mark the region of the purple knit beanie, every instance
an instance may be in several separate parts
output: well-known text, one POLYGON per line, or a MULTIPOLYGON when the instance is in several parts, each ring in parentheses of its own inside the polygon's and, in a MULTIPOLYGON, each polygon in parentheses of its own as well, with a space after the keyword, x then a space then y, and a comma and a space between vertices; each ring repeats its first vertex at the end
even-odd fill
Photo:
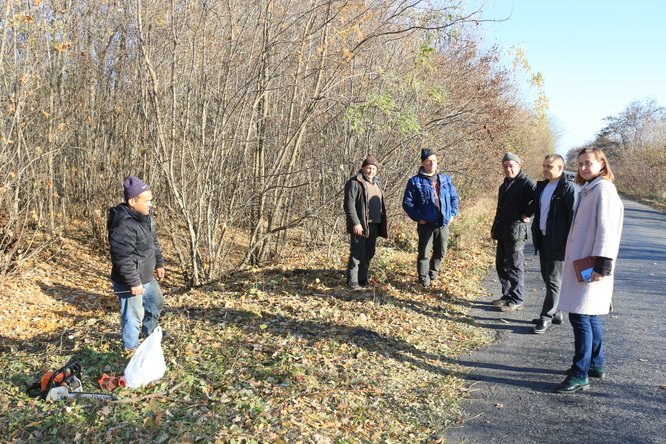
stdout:
POLYGON ((144 182, 139 178, 135 176, 127 176, 124 181, 123 188, 125 201, 136 197, 142 193, 146 191, 150 190, 150 186, 144 182))

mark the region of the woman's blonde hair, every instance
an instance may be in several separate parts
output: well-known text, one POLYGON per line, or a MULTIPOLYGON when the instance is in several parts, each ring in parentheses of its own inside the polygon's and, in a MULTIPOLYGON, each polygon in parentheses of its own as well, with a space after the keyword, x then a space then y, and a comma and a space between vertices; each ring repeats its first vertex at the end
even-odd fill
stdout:
MULTIPOLYGON (((610 181, 614 181, 614 175, 612 171, 607 157, 602 149, 597 147, 588 147, 580 150, 577 156, 577 160, 582 155, 588 153, 592 153, 596 159, 602 164, 602 168, 599 175, 610 181)), ((581 185, 587 181, 581 177, 580 173, 577 167, 577 173, 575 179, 575 183, 581 185)))

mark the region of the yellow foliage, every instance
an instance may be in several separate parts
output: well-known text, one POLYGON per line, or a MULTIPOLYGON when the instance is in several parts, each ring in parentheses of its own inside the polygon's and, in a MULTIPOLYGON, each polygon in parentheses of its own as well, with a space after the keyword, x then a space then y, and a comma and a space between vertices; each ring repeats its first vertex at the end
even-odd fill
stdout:
POLYGON ((353 58, 353 53, 347 48, 343 48, 341 51, 341 57, 343 58, 343 62, 346 63, 350 63, 353 58))
POLYGON ((54 49, 58 52, 63 52, 70 49, 72 45, 71 44, 70 42, 65 42, 61 43, 58 43, 54 44, 54 49))

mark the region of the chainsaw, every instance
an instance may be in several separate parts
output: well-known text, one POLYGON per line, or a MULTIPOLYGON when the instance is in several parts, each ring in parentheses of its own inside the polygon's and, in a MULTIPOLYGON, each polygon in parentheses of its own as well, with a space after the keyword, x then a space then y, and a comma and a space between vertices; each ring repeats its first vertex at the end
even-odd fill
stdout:
POLYGON ((89 393, 82 392, 81 373, 81 365, 76 362, 71 362, 56 371, 50 370, 43 374, 39 381, 35 382, 28 390, 29 394, 40 396, 44 400, 52 400, 56 401, 67 398, 76 399, 82 398, 86 399, 109 400, 115 400, 114 396, 109 394, 89 393))

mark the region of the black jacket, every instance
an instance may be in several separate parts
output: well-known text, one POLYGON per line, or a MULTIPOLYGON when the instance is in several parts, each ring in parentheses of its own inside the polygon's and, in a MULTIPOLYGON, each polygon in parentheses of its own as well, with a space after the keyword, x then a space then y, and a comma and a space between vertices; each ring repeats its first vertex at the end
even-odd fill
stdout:
POLYGON ((109 209, 107 221, 108 238, 112 263, 111 279, 115 282, 132 286, 137 286, 147 283, 152 279, 155 269, 164 267, 164 261, 160 245, 157 239, 156 229, 153 217, 141 214, 133 210, 126 204, 122 204, 109 209))
MULTIPOLYGON (((363 233, 366 237, 369 235, 368 210, 368 198, 365 187, 363 184, 364 178, 363 174, 360 172, 349 179, 346 184, 344 194, 344 203, 343 205, 346 216, 347 233, 353 234, 353 227, 360 223, 363 229, 363 233)), ((376 176, 372 181, 378 185, 382 194, 382 219, 378 229, 378 236, 388 238, 387 225, 387 217, 383 195, 383 190, 376 176)))
POLYGON ((521 220, 521 215, 532 216, 534 210, 532 204, 536 185, 533 180, 520 171, 518 175, 512 180, 505 179, 501 186, 499 187, 497 209, 491 232, 493 239, 509 241, 521 241, 528 238, 528 224, 521 220))
POLYGON ((538 181, 533 204, 535 217, 532 226, 532 235, 535 252, 539 251, 542 248, 548 252, 548 257, 553 260, 564 260, 564 255, 567 238, 574 215, 578 200, 579 189, 573 182, 566 180, 565 174, 561 176, 551 198, 546 229, 547 236, 545 238, 540 229, 540 197, 545 187, 548 183, 548 180, 538 181))

